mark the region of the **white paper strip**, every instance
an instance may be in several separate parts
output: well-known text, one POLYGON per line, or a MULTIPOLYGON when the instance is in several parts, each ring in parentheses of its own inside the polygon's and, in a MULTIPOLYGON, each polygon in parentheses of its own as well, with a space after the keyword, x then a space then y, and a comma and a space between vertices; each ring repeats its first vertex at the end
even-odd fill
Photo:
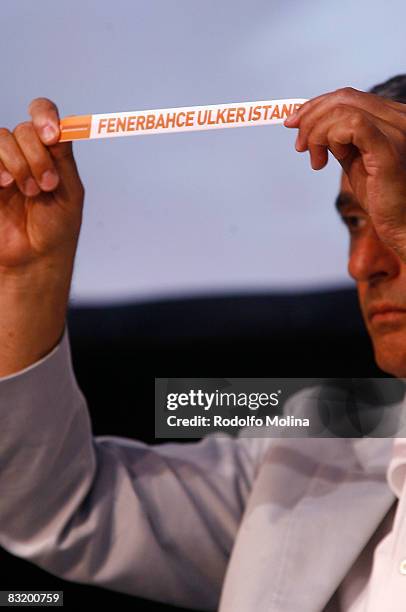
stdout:
POLYGON ((303 105, 306 99, 284 99, 280 100, 271 100, 173 108, 73 116, 63 118, 60 123, 61 131, 60 141, 67 141, 85 139, 107 138, 140 135, 229 128, 280 124, 303 105))

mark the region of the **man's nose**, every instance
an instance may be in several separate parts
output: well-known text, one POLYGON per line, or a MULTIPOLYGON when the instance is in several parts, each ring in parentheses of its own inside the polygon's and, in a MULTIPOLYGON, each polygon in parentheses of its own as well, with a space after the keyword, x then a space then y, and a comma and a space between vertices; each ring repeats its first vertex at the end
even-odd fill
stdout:
POLYGON ((364 234, 352 239, 348 269, 350 276, 357 281, 378 281, 394 277, 400 272, 400 260, 394 251, 388 247, 380 240, 373 227, 370 227, 364 234))

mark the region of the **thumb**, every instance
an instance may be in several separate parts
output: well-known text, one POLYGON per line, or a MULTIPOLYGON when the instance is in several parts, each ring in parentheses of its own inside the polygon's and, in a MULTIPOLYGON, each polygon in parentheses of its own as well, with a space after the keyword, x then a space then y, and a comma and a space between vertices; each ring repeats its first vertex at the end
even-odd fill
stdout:
POLYGON ((35 98, 29 106, 29 112, 31 116, 34 127, 41 141, 48 149, 53 159, 60 181, 58 189, 70 196, 78 195, 82 191, 82 186, 73 153, 72 142, 67 142, 59 143, 60 133, 60 122, 59 113, 56 105, 50 100, 46 98, 35 98))

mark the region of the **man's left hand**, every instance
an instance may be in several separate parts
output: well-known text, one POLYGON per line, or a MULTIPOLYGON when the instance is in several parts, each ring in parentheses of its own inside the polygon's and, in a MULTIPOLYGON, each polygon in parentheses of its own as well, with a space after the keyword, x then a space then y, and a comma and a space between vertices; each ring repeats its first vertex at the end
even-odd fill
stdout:
POLYGON ((308 101, 293 115, 284 122, 286 127, 299 129, 296 144, 297 151, 302 152, 309 150, 312 168, 316 170, 322 169, 328 162, 328 150, 332 153, 341 165, 360 204, 368 214, 380 239, 393 249, 406 263, 406 105, 372 94, 363 92, 350 88, 344 88, 318 97, 308 101))

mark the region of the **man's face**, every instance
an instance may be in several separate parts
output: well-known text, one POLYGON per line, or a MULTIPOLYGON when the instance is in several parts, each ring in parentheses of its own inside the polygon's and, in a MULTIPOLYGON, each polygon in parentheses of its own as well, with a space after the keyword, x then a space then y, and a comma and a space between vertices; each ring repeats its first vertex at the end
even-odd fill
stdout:
POLYGON ((396 254, 379 239, 368 216, 357 202, 346 175, 344 173, 341 180, 340 193, 337 199, 337 207, 350 233, 350 249, 348 271, 357 284, 358 295, 363 317, 372 340, 377 364, 383 370, 397 377, 406 377, 406 264, 402 262, 396 254))

